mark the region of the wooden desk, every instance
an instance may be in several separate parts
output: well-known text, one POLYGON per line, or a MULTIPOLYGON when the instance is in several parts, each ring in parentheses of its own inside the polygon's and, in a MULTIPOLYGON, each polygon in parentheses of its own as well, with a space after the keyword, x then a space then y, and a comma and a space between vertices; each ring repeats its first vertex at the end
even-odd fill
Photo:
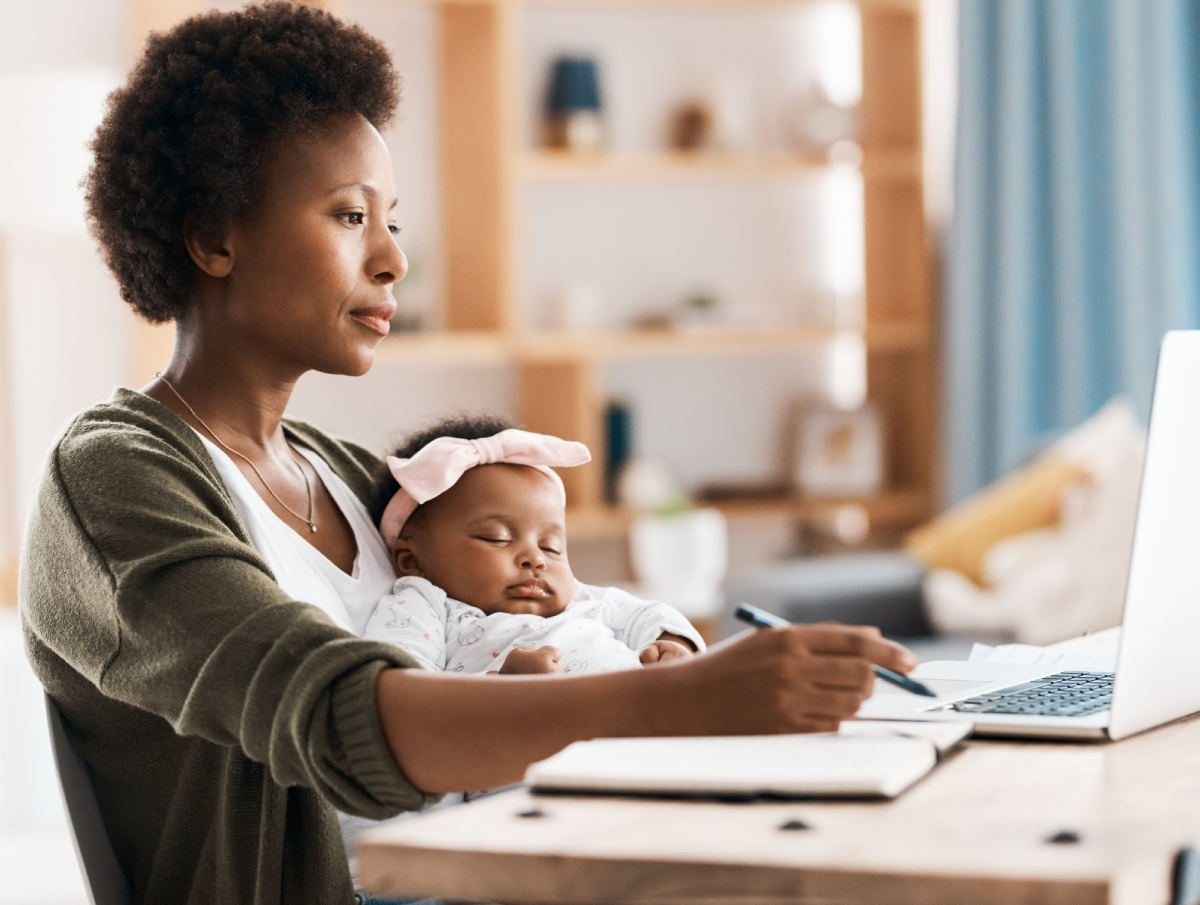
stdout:
POLYGON ((886 803, 757 803, 744 805, 595 798, 536 797, 521 790, 442 810, 367 834, 359 852, 359 873, 367 887, 379 893, 525 903, 680 905, 687 903, 869 903, 875 905, 985 905, 989 903, 1155 905, 1169 901, 1170 862, 1179 846, 1200 841, 1200 719, 1194 718, 1113 744, 971 742, 898 800, 886 803), (1050 844, 1045 840, 1064 829, 1080 834, 1079 844, 1050 844), (782 831, 782 823, 799 818, 812 829, 782 831), (543 817, 520 816, 534 809, 543 817))

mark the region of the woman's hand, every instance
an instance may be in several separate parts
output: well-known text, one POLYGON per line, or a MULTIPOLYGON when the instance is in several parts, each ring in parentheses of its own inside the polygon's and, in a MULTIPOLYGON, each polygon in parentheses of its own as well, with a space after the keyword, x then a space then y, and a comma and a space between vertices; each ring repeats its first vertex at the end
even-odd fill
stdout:
POLYGON ((906 674, 916 665, 916 658, 902 647, 881 638, 877 629, 832 625, 759 630, 698 656, 665 663, 655 668, 576 677, 515 676, 465 677, 412 669, 382 670, 377 683, 377 706, 383 731, 399 767, 416 786, 430 792, 491 788, 520 780, 529 764, 553 754, 575 740, 605 737, 767 734, 834 730, 841 719, 852 716, 873 688, 872 663, 906 674))
POLYGON ((517 648, 509 652, 499 672, 502 675, 525 675, 563 673, 564 669, 560 662, 561 654, 558 648, 548 645, 537 648, 517 648))
POLYGON ((873 663, 906 674, 916 666, 916 658, 904 648, 882 638, 877 628, 823 624, 759 630, 710 650, 708 654, 687 664, 688 676, 682 676, 682 665, 670 669, 671 678, 686 687, 677 690, 678 701, 660 734, 685 734, 680 724, 705 723, 721 731, 706 734, 759 734, 834 731, 841 720, 852 716, 874 688, 873 663))

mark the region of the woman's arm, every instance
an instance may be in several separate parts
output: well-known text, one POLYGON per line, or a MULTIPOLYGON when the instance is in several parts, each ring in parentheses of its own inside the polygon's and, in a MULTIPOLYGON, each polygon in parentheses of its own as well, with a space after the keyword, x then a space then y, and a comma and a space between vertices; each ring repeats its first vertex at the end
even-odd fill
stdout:
POLYGON ((578 677, 460 677, 397 669, 383 670, 377 680, 377 706, 385 737, 401 770, 416 786, 430 793, 492 788, 520 780, 529 764, 555 753, 573 741, 601 737, 760 734, 835 730, 839 721, 852 715, 873 688, 872 662, 905 673, 917 664, 913 655, 867 628, 822 625, 759 631, 701 657, 648 669, 578 677))
MULTIPOLYGON (((107 698, 164 718, 177 733, 236 750, 265 766, 272 782, 313 788, 340 810, 380 819, 428 802, 398 771, 385 743, 374 707, 375 680, 383 667, 417 667, 417 661, 394 646, 359 639, 341 629, 315 607, 288 599, 252 546, 208 456, 189 427, 156 421, 158 404, 123 390, 118 402, 85 412, 72 424, 48 458, 26 536, 20 591, 27 649, 39 677, 52 692, 86 679, 107 698)), ((162 750, 163 763, 189 749, 162 750)))

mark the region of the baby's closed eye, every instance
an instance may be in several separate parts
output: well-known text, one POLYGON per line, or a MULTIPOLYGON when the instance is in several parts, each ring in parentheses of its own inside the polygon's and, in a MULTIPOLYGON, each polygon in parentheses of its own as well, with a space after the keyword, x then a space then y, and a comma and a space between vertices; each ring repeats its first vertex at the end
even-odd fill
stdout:
POLYGON ((476 535, 475 539, 491 544, 499 545, 503 545, 510 542, 510 538, 506 536, 494 535, 476 535))

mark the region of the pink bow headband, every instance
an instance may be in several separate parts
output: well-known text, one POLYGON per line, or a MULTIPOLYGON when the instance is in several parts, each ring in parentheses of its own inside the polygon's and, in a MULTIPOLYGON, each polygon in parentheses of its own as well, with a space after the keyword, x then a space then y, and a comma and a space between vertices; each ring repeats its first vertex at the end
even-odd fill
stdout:
POLYGON ((585 444, 515 429, 508 429, 490 437, 473 440, 444 437, 433 440, 408 460, 389 456, 386 460, 391 473, 400 484, 400 488, 388 504, 381 519, 380 530, 389 549, 399 536, 405 523, 417 507, 449 490, 470 469, 485 464, 506 463, 530 466, 545 474, 554 481, 565 503, 566 497, 562 480, 551 468, 582 465, 592 459, 585 444))

